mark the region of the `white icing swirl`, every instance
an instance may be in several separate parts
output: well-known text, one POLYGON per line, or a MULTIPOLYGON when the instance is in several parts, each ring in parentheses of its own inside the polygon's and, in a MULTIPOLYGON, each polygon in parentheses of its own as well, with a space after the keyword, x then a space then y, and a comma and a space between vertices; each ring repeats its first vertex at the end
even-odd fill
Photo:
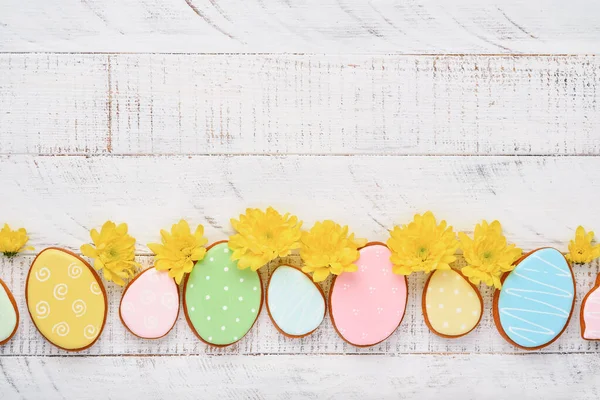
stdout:
POLYGON ((81 299, 76 299, 72 304, 72 309, 75 314, 77 318, 84 316, 86 312, 87 307, 85 302, 81 299))
POLYGON ((145 305, 150 305, 154 303, 156 297, 155 293, 149 290, 146 290, 142 292, 141 297, 141 303, 145 305))
POLYGON ((70 328, 67 322, 63 321, 54 325, 52 329, 52 332, 59 336, 63 337, 69 334, 70 328))
POLYGON ((37 303, 35 308, 36 316, 39 319, 43 319, 47 318, 50 314, 50 307, 47 301, 41 301, 37 303))
POLYGON ((98 334, 98 330, 95 326, 91 325, 87 325, 84 329, 84 330, 83 334, 86 339, 94 339, 98 334))
POLYGON ((175 294, 171 293, 164 293, 161 297, 161 303, 165 308, 170 309, 174 309, 178 306, 177 301, 177 297, 175 294))
POLYGON ((82 270, 81 266, 76 263, 72 263, 68 268, 68 276, 73 279, 75 279, 79 278, 82 274, 83 270, 82 270))
POLYGON ((46 267, 42 267, 42 268, 35 272, 35 276, 38 281, 40 282, 44 282, 48 280, 50 278, 51 274, 50 270, 46 267))
POLYGON ((66 284, 62 283, 55 285, 53 292, 54 298, 58 300, 63 300, 65 299, 68 292, 68 288, 66 284))
POLYGON ((94 295, 98 295, 102 294, 102 291, 100 287, 97 282, 92 282, 90 285, 90 290, 94 295))
POLYGON ((154 316, 145 316, 144 319, 144 327, 148 328, 149 329, 153 329, 157 327, 158 323, 158 321, 156 317, 154 316))

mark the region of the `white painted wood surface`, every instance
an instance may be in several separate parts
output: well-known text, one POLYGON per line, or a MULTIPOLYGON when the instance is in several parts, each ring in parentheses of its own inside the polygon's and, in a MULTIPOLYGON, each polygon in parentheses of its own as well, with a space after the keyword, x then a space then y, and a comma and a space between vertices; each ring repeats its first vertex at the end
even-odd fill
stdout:
MULTIPOLYGON (((600 190, 600 130, 599 89, 600 3, 585 0, 532 2, 484 0, 437 1, 280 0, 40 1, 3 0, 0 5, 0 221, 27 227, 37 251, 54 244, 77 250, 89 237, 89 230, 108 219, 128 222, 137 241, 138 260, 146 267, 153 264, 145 243, 158 240, 158 231, 183 217, 205 225, 210 242, 230 235, 229 219, 251 206, 273 205, 301 216, 307 226, 320 219, 331 218, 350 225, 356 233, 371 240, 385 240, 391 225, 408 221, 414 213, 429 209, 468 233, 481 218, 501 220, 509 239, 527 250, 550 244, 564 251, 578 223, 600 232, 600 217, 594 206, 600 190)), ((529 354, 509 346, 496 331, 491 315, 492 290, 482 288, 486 311, 479 327, 467 337, 452 341, 432 335, 424 324, 419 301, 425 276, 411 276, 406 320, 388 341, 364 350, 347 345, 335 333, 328 318, 315 334, 295 341, 277 333, 264 311, 250 334, 232 348, 212 349, 196 339, 181 315, 172 334, 158 341, 140 340, 127 333, 117 317, 121 288, 108 284, 110 307, 107 326, 97 345, 79 354, 60 352, 44 340, 31 323, 24 300, 25 279, 33 253, 8 261, 0 258, 0 277, 13 289, 22 317, 17 336, 0 350, 0 399, 182 398, 454 398, 599 398, 598 343, 581 340, 577 312, 564 335, 551 347, 529 354)), ((575 268, 578 293, 576 311, 600 270, 599 262, 575 268)), ((261 272, 265 279, 276 263, 261 272)), ((299 264, 297 255, 283 261, 299 264)))
POLYGON ((403 1, 385 0, 163 0, 37 0, 24 3, 19 0, 3 0, 0 4, 0 51, 107 52, 194 52, 210 53, 255 52, 300 53, 484 53, 488 54, 503 53, 594 53, 600 50, 600 3, 588 0, 550 0, 526 2, 519 0, 418 0, 403 1))
POLYGON ((7 154, 368 154, 460 155, 518 154, 527 155, 598 155, 600 149, 600 58, 593 56, 374 56, 284 55, 132 55, 0 54, 0 153, 7 154))

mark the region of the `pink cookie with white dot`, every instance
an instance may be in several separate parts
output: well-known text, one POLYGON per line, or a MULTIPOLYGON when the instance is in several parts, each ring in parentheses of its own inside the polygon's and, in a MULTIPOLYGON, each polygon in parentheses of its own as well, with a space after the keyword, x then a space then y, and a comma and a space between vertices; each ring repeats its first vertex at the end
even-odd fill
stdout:
POLYGON ((329 306, 331 319, 337 332, 346 342, 359 347, 365 347, 372 346, 383 341, 393 334, 402 321, 405 313, 408 295, 406 276, 397 275, 392 272, 392 264, 390 260, 390 250, 383 243, 370 243, 359 251, 361 256, 355 263, 358 267, 358 271, 351 273, 345 273, 335 278, 331 289, 329 306))

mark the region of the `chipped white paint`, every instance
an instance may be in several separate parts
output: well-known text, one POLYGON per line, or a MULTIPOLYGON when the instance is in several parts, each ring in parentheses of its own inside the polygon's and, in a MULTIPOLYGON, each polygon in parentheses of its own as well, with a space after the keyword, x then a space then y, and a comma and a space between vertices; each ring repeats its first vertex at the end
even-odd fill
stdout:
POLYGON ((526 2, 519 0, 422 0, 401 1, 387 0, 306 0, 300 1, 278 0, 165 0, 155 1, 117 0, 63 0, 59 1, 35 0, 24 3, 20 0, 3 0, 0 4, 0 51, 121 52, 213 52, 358 53, 553 53, 597 53, 600 49, 600 2, 587 0, 553 0, 526 2))
POLYGON ((210 55, 134 55, 0 54, 0 154, 333 154, 488 155, 492 154, 553 155, 596 155, 600 153, 600 58, 592 56, 446 56, 210 55))

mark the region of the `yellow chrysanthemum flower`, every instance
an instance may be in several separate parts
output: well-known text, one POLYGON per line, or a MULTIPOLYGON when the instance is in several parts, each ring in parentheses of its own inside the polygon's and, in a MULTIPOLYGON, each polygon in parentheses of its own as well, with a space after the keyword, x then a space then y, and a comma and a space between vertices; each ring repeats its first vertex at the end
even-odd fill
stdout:
POLYGON ((345 272, 353 272, 357 270, 357 266, 353 263, 359 258, 358 248, 362 247, 367 243, 366 239, 355 238, 353 233, 348 236, 348 226, 343 227, 336 223, 330 220, 316 223, 310 230, 302 233, 302 246, 300 251, 300 255, 304 263, 302 270, 307 273, 313 273, 313 282, 319 282, 325 280, 330 274, 339 275, 345 272))
POLYGON ((4 254, 6 257, 11 258, 15 256, 20 252, 28 250, 34 250, 34 248, 30 246, 25 247, 25 246, 29 239, 26 229, 22 228, 16 230, 12 230, 9 225, 5 223, 3 228, 0 231, 0 252, 4 254))
POLYGON ((168 271, 169 276, 175 279, 179 285, 185 273, 190 273, 194 266, 195 262, 203 259, 207 251, 204 245, 208 242, 204 235, 204 226, 198 225, 193 235, 186 220, 180 220, 179 223, 172 225, 171 233, 161 229, 161 234, 162 244, 152 243, 147 245, 155 254, 155 269, 162 271, 168 271))
POLYGON ((499 289, 501 288, 501 276, 506 272, 512 271, 515 267, 513 263, 522 256, 522 250, 513 244, 508 245, 505 237, 502 233, 502 229, 501 224, 497 221, 493 221, 490 225, 484 219, 481 224, 476 225, 473 240, 463 232, 459 232, 460 246, 463 251, 463 255, 467 263, 466 267, 462 268, 462 272, 472 283, 477 284, 483 282, 489 286, 494 286, 499 289))
POLYGON ((458 242, 451 226, 447 226, 446 221, 442 220, 438 226, 432 212, 429 211, 422 215, 418 214, 414 216, 413 222, 401 227, 395 226, 391 232, 387 244, 392 254, 390 258, 393 265, 393 272, 402 275, 409 275, 413 272, 423 272, 428 273, 436 269, 447 270, 451 268, 449 264, 456 260, 455 254, 458 247, 458 242))
POLYGON ((237 233, 230 237, 228 245, 232 252, 231 260, 238 260, 238 269, 250 268, 255 271, 276 258, 288 256, 292 251, 300 247, 301 230, 302 222, 298 218, 287 213, 283 216, 270 206, 266 211, 248 208, 245 214, 240 215, 239 220, 231 219, 231 223, 237 233))
POLYGON ((592 231, 586 233, 585 229, 581 225, 576 229, 576 234, 574 239, 570 241, 568 248, 569 252, 565 257, 571 262, 577 264, 583 264, 588 263, 599 257, 600 257, 600 244, 592 245, 592 241, 594 237, 594 232, 592 231))
POLYGON ((94 246, 87 244, 81 245, 81 252, 86 256, 93 259, 93 265, 96 270, 102 270, 104 278, 108 281, 112 281, 121 286, 124 286, 126 280, 132 277, 140 266, 135 260, 135 239, 128 234, 128 226, 124 223, 117 225, 111 221, 106 221, 102 227, 100 232, 93 228, 90 233, 94 246))

